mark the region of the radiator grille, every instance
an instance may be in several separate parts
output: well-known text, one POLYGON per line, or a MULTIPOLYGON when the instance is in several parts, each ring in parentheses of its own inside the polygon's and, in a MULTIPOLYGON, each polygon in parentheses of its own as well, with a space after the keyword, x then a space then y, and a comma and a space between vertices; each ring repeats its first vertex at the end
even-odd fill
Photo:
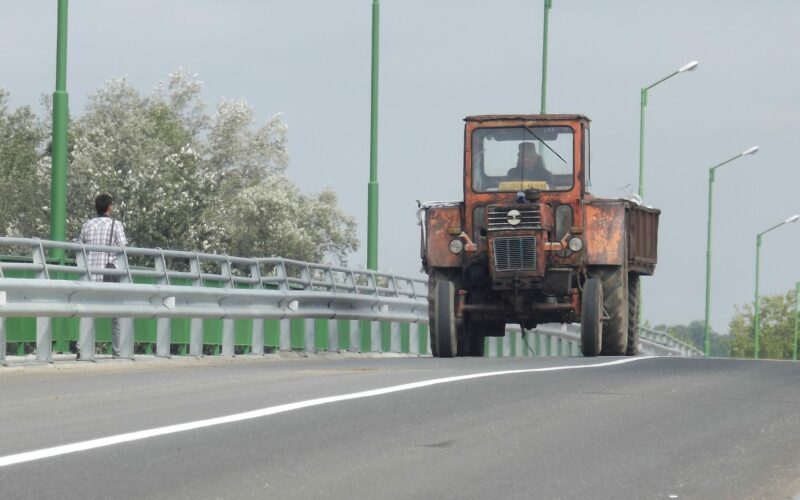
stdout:
POLYGON ((493 239, 495 271, 529 270, 534 270, 536 265, 536 241, 534 236, 527 236, 525 237, 502 237, 493 239))
POLYGON ((541 217, 538 205, 521 205, 514 207, 504 207, 492 206, 488 207, 487 222, 487 227, 488 231, 522 229, 541 229, 541 217), (509 212, 515 210, 520 214, 514 218, 517 218, 521 221, 517 224, 513 226, 509 221, 509 212))

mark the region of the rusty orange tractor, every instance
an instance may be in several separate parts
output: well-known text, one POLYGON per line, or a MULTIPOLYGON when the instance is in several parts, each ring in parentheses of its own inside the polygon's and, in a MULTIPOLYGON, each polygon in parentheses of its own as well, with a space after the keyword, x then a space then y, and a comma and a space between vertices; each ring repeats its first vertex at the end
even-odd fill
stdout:
POLYGON ((656 265, 659 210, 641 206, 636 200, 595 198, 586 190, 590 172, 589 119, 581 115, 489 115, 467 117, 465 129, 463 201, 424 203, 419 210, 422 228, 421 253, 423 267, 429 276, 429 326, 431 349, 436 357, 482 356, 485 336, 504 336, 506 324, 516 323, 527 329, 543 323, 581 323, 581 349, 585 356, 638 354, 638 292, 640 276, 652 274, 656 265))

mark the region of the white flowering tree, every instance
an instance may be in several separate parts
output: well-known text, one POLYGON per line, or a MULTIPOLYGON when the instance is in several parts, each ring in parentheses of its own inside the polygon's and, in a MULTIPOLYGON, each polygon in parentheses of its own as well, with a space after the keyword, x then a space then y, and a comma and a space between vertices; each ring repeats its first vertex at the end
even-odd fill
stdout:
POLYGON ((29 107, 25 106, 12 111, 8 110, 8 92, 0 88, 0 234, 15 236, 27 236, 31 235, 46 236, 49 232, 49 213, 46 201, 49 197, 49 184, 37 173, 38 163, 46 146, 47 130, 29 107))
MULTIPOLYGON (((244 256, 280 256, 296 259, 344 263, 348 254, 358 248, 354 219, 338 209, 335 193, 328 189, 312 194, 303 193, 284 175, 288 164, 287 127, 279 114, 257 128, 253 110, 245 101, 222 101, 211 113, 200 97, 202 85, 196 76, 180 69, 148 95, 142 95, 124 78, 112 80, 90 96, 84 114, 71 122, 67 223, 68 238, 77 236, 84 221, 93 215, 93 200, 98 193, 110 193, 115 200, 115 216, 124 220, 127 236, 135 246, 209 251, 244 256)), ((31 191, 48 193, 50 160, 41 127, 26 132, 33 145, 18 148, 25 161, 7 163, 0 143, 0 180, 20 175, 11 170, 11 164, 25 164, 25 177, 31 179, 31 191)), ((47 237, 41 223, 49 217, 40 205, 31 225, 23 228, 0 218, 0 231, 8 232, 13 225, 21 235, 47 237)), ((37 123, 30 111, 18 110, 13 131, 18 135, 37 123)), ((4 133, 4 117, 10 116, 3 106, 5 95, 0 93, 0 133, 4 133)), ((36 198, 22 198, 9 203, 17 207, 36 198)))

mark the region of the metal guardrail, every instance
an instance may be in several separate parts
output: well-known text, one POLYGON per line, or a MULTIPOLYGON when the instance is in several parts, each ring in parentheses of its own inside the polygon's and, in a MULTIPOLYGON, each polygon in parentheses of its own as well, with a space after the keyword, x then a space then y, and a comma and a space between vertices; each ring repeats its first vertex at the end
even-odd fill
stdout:
POLYGON ((700 357, 704 356, 704 352, 697 348, 685 342, 679 340, 675 338, 668 333, 641 326, 640 331, 640 350, 646 354, 673 356, 696 357, 700 357))
MULTIPOLYGON (((667 333, 641 326, 639 334, 639 352, 644 355, 665 356, 680 356, 687 357, 704 356, 703 352, 691 345, 676 339, 667 333)), ((553 324, 541 325, 536 329, 541 333, 546 333, 549 337, 562 339, 563 341, 580 344, 580 325, 576 324, 563 325, 553 324)))
MULTIPOLYGON (((265 321, 278 320, 280 330, 276 348, 282 350, 293 349, 291 320, 305 320, 303 350, 315 350, 316 321, 326 321, 324 349, 334 351, 340 348, 338 328, 345 327, 348 350, 365 350, 427 354, 427 284, 424 280, 383 273, 276 258, 245 258, 203 253, 129 247, 96 246, 34 239, 0 237, 0 250, 16 249, 26 261, 0 261, 0 363, 5 359, 7 317, 36 317, 36 356, 39 361, 52 361, 53 317, 79 318, 79 335, 82 359, 94 359, 96 318, 120 317, 120 356, 133 357, 135 336, 134 318, 156 318, 156 356, 170 356, 172 318, 190 319, 189 355, 203 355, 204 340, 203 319, 222 320, 221 355, 235 354, 235 321, 251 320, 248 347, 253 354, 264 353, 265 321), (88 267, 88 255, 92 250, 117 254, 117 269, 88 267), (50 262, 46 256, 51 249, 62 249, 65 253, 65 262, 50 262), (94 282, 92 276, 118 276, 120 283, 94 282)), ((544 325, 524 339, 519 327, 510 327, 505 338, 490 338, 487 342, 487 355, 571 355, 578 355, 580 336, 574 325, 544 325)), ((652 343, 672 355, 686 355, 670 336, 643 339, 643 348, 652 343)))

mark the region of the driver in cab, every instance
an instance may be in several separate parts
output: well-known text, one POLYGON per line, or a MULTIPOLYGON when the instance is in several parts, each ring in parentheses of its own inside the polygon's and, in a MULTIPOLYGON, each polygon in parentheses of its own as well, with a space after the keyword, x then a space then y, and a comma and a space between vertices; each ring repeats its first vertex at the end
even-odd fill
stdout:
POLYGON ((554 186, 555 182, 554 175, 545 168, 542 158, 536 151, 535 144, 530 142, 521 142, 519 146, 517 165, 507 172, 507 181, 537 181, 546 183, 550 187, 554 186))

